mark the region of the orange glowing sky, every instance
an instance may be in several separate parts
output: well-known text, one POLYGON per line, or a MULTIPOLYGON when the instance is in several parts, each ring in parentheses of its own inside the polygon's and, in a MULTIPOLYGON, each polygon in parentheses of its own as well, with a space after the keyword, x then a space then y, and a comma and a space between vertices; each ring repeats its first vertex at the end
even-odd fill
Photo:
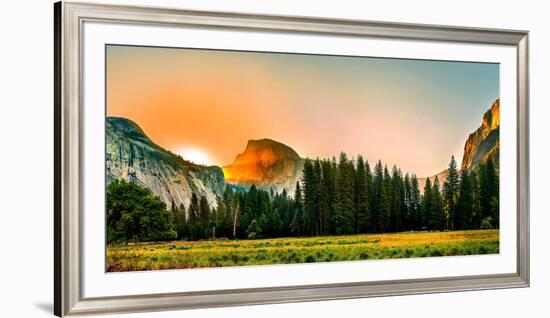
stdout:
POLYGON ((303 157, 329 158, 343 150, 351 157, 361 154, 372 163, 380 159, 389 165, 397 164, 402 170, 425 176, 444 170, 452 153, 460 161, 466 137, 479 126, 483 114, 499 95, 499 65, 493 64, 347 57, 142 47, 109 45, 107 49, 107 115, 128 118, 134 121, 159 145, 198 163, 224 165, 231 163, 237 154, 243 151, 249 139, 271 138, 292 147, 303 157))

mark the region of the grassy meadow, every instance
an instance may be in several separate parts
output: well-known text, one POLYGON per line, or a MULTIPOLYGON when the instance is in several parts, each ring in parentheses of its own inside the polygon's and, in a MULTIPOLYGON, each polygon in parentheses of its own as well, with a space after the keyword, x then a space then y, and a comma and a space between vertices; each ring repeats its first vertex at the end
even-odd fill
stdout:
POLYGON ((153 270, 252 265, 303 263, 379 259, 448 256, 463 255, 492 254, 499 253, 499 230, 473 230, 467 231, 433 232, 415 232, 384 234, 373 234, 296 238, 284 238, 249 240, 219 240, 187 242, 179 241, 156 243, 140 243, 124 245, 107 245, 107 271, 112 272, 153 270))

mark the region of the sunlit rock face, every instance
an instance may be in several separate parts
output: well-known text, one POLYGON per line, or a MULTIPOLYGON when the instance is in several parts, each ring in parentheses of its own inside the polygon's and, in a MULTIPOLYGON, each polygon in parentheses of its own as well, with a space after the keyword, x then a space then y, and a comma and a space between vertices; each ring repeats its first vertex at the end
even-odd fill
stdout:
MULTIPOLYGON (((481 125, 476 131, 470 134, 465 144, 461 170, 470 171, 474 169, 481 163, 486 163, 488 159, 492 159, 498 172, 499 156, 499 136, 500 114, 500 104, 498 98, 492 105, 490 109, 484 114, 481 125)), ((428 178, 433 182, 437 175, 441 186, 443 185, 448 175, 448 170, 446 169, 439 173, 428 178)), ((423 191, 427 178, 419 178, 418 180, 420 191, 423 191)))
POLYGON ((279 142, 269 139, 249 140, 243 153, 237 155, 233 163, 222 168, 227 182, 238 185, 249 186, 255 183, 259 188, 270 189, 280 193, 284 188, 290 193, 294 192, 296 183, 301 177, 304 160, 291 148, 279 142))
POLYGON ((499 137, 500 115, 500 105, 499 100, 496 100, 488 111, 484 114, 481 126, 476 131, 471 134, 466 142, 464 149, 464 154, 462 162, 462 169, 464 170, 470 171, 480 163, 484 163, 490 159, 494 160, 498 171, 499 155, 499 137))
POLYGON ((107 184, 114 179, 122 179, 139 184, 149 189, 158 196, 170 207, 173 201, 178 207, 181 203, 188 207, 192 193, 206 197, 211 206, 216 207, 216 198, 221 196, 225 187, 223 172, 221 168, 216 166, 204 166, 195 164, 185 160, 180 156, 172 153, 162 148, 149 139, 138 125, 128 119, 111 117, 106 119, 106 178, 107 184))

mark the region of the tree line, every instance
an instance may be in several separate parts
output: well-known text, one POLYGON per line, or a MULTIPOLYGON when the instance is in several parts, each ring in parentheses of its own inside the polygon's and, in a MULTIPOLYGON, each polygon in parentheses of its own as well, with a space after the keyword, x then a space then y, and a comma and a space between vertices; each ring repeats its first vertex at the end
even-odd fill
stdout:
MULTIPOLYGON (((171 204, 168 210, 171 216, 166 218, 169 222, 166 228, 174 230, 178 239, 194 240, 219 238, 246 239, 297 236, 311 236, 412 231, 433 231, 499 228, 498 177, 493 161, 489 160, 471 172, 458 170, 454 156, 450 161, 446 181, 441 185, 437 175, 433 181, 427 178, 424 188, 420 191, 418 177, 413 174, 404 173, 395 165, 391 170, 379 160, 372 170, 368 162, 360 156, 350 160, 345 153, 341 153, 338 159, 305 159, 302 178, 297 184, 293 196, 284 190, 280 193, 264 190, 253 185, 247 190, 229 185, 217 200, 215 208, 211 207, 206 198, 193 193, 189 206, 171 204)), ((169 240, 174 238, 173 232, 163 230, 169 240)), ((138 240, 157 240, 158 235, 148 238, 138 238, 138 240)), ((112 193, 108 192, 108 217, 112 193)))

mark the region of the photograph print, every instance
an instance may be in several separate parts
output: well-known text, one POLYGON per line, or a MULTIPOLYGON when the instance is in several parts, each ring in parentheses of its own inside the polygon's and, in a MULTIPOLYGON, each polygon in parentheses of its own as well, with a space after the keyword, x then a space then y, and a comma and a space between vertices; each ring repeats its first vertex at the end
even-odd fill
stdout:
POLYGON ((106 272, 112 272, 368 260, 428 257, 450 257, 499 253, 499 63, 489 63, 262 52, 114 45, 106 45, 106 126, 105 157, 106 215, 106 272))

